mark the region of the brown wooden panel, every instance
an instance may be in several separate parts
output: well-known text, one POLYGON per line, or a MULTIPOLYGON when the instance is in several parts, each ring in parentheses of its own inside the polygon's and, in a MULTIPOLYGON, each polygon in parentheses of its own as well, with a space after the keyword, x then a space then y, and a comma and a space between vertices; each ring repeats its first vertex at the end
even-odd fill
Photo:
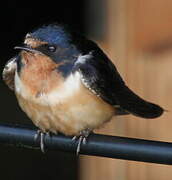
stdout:
MULTIPOLYGON (((146 99, 159 104, 169 111, 159 118, 150 120, 138 118, 131 115, 116 118, 103 129, 99 130, 99 132, 108 134, 109 133, 115 135, 149 139, 167 141, 172 141, 172 135, 171 131, 172 123, 171 117, 172 107, 172 98, 171 94, 172 90, 172 73, 171 69, 172 65, 172 52, 170 48, 168 51, 161 51, 161 47, 166 48, 171 43, 172 35, 172 0, 123 0, 117 1, 111 0, 107 0, 108 8, 108 24, 106 36, 106 40, 101 46, 106 48, 106 51, 115 64, 130 88, 146 99)), ((172 180, 172 175, 171 166, 168 166, 136 162, 90 157, 82 157, 80 167, 81 168, 80 175, 81 180, 107 179, 114 180, 152 180, 156 179, 161 180, 172 180)))
POLYGON ((133 16, 131 20, 135 25, 133 28, 133 30, 136 46, 135 48, 146 48, 153 46, 158 46, 165 43, 171 43, 172 45, 172 1, 170 0, 136 0, 132 1, 128 1, 129 4, 130 2, 130 7, 133 14, 133 16))

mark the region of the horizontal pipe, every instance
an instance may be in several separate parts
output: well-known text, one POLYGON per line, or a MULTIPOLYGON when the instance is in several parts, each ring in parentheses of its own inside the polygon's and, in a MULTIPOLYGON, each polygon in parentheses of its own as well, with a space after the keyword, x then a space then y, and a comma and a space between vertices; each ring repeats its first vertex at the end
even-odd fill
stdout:
MULTIPOLYGON (((82 144, 80 152, 81 154, 99 156, 113 158, 138 161, 156 163, 161 164, 165 164, 172 165, 172 143, 139 139, 112 136, 92 134, 88 137, 86 145, 82 144)), ((37 131, 36 129, 25 127, 9 125, 0 124, 0 143, 22 147, 31 148, 39 148, 39 143, 40 145, 39 139, 35 141, 34 137, 37 131)), ((46 150, 59 150, 63 151, 76 153, 77 141, 73 141, 71 137, 68 137, 60 134, 58 135, 54 135, 50 136, 46 135, 44 141, 46 150)))

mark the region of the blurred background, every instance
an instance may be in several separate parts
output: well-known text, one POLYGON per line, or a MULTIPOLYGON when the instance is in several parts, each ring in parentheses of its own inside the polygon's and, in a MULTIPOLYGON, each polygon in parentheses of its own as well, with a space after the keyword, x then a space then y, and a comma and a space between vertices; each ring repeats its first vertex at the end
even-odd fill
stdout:
MULTIPOLYGON (((172 107, 172 99, 171 95, 172 89, 172 9, 172 1, 170 0, 101 0, 86 0, 43 2, 37 4, 31 1, 26 2, 12 1, 6 0, 0 8, 0 20, 1 24, 0 33, 0 70, 2 71, 5 62, 16 53, 13 47, 21 43, 26 33, 36 27, 42 24, 52 22, 58 22, 68 24, 99 44, 114 63, 130 88, 146 99, 159 104, 168 110, 163 116, 157 119, 150 120, 138 118, 131 116, 116 117, 104 127, 95 132, 100 133, 109 134, 113 135, 164 141, 172 142, 172 133, 171 129, 172 125, 171 113, 172 107)), ((102 180, 106 179, 111 180, 172 180, 172 172, 170 166, 120 160, 86 156, 77 157, 73 154, 60 152, 48 152, 44 155, 38 150, 34 150, 22 149, 0 145, 0 157, 1 161, 0 166, 1 172, 0 179, 36 179, 91 180, 97 179, 102 180)), ((32 125, 31 121, 21 111, 12 92, 5 86, 1 78, 0 82, 1 114, 1 122, 19 124, 32 125)))

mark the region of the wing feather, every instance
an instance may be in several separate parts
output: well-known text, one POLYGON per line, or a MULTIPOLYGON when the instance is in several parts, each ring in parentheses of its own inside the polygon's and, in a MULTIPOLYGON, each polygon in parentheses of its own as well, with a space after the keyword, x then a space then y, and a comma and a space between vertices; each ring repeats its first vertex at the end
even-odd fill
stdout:
POLYGON ((94 51, 89 54, 79 57, 75 64, 75 70, 79 71, 82 77, 82 81, 85 86, 98 96, 100 97, 106 102, 114 106, 118 107, 119 114, 126 114, 131 113, 134 115, 139 116, 145 118, 154 118, 158 117, 162 114, 164 110, 158 105, 149 102, 144 100, 140 97, 137 95, 126 86, 123 80, 114 65, 100 49, 96 50, 98 51, 94 51))
POLYGON ((17 56, 16 56, 12 58, 5 64, 2 74, 2 77, 7 86, 12 90, 14 90, 14 80, 15 72, 17 68, 17 63, 16 59, 17 61, 17 56))

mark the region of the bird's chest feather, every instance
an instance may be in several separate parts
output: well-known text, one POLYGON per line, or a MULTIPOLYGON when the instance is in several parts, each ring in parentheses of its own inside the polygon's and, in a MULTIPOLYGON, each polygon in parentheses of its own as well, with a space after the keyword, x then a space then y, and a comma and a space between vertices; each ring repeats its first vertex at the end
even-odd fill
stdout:
POLYGON ((49 58, 40 54, 27 53, 23 52, 22 51, 21 60, 22 67, 20 73, 20 78, 23 85, 29 92, 31 94, 34 96, 37 94, 39 94, 39 92, 44 91, 44 93, 48 93, 49 92, 62 82, 63 78, 57 71, 58 65, 49 58))
MULTIPOLYGON (((47 87, 47 92, 40 89, 39 93, 35 91, 30 91, 27 86, 20 78, 16 72, 15 77, 15 89, 18 100, 21 107, 32 120, 36 126, 40 128, 44 131, 50 131, 55 132, 59 131, 65 134, 69 135, 73 135, 77 134, 82 130, 88 128, 93 129, 99 126, 104 122, 110 119, 110 117, 115 113, 113 108, 91 92, 81 83, 79 71, 74 74, 72 74, 64 81, 58 81, 53 84, 53 88, 49 89, 47 87)), ((49 86, 48 81, 45 85, 49 86)))

